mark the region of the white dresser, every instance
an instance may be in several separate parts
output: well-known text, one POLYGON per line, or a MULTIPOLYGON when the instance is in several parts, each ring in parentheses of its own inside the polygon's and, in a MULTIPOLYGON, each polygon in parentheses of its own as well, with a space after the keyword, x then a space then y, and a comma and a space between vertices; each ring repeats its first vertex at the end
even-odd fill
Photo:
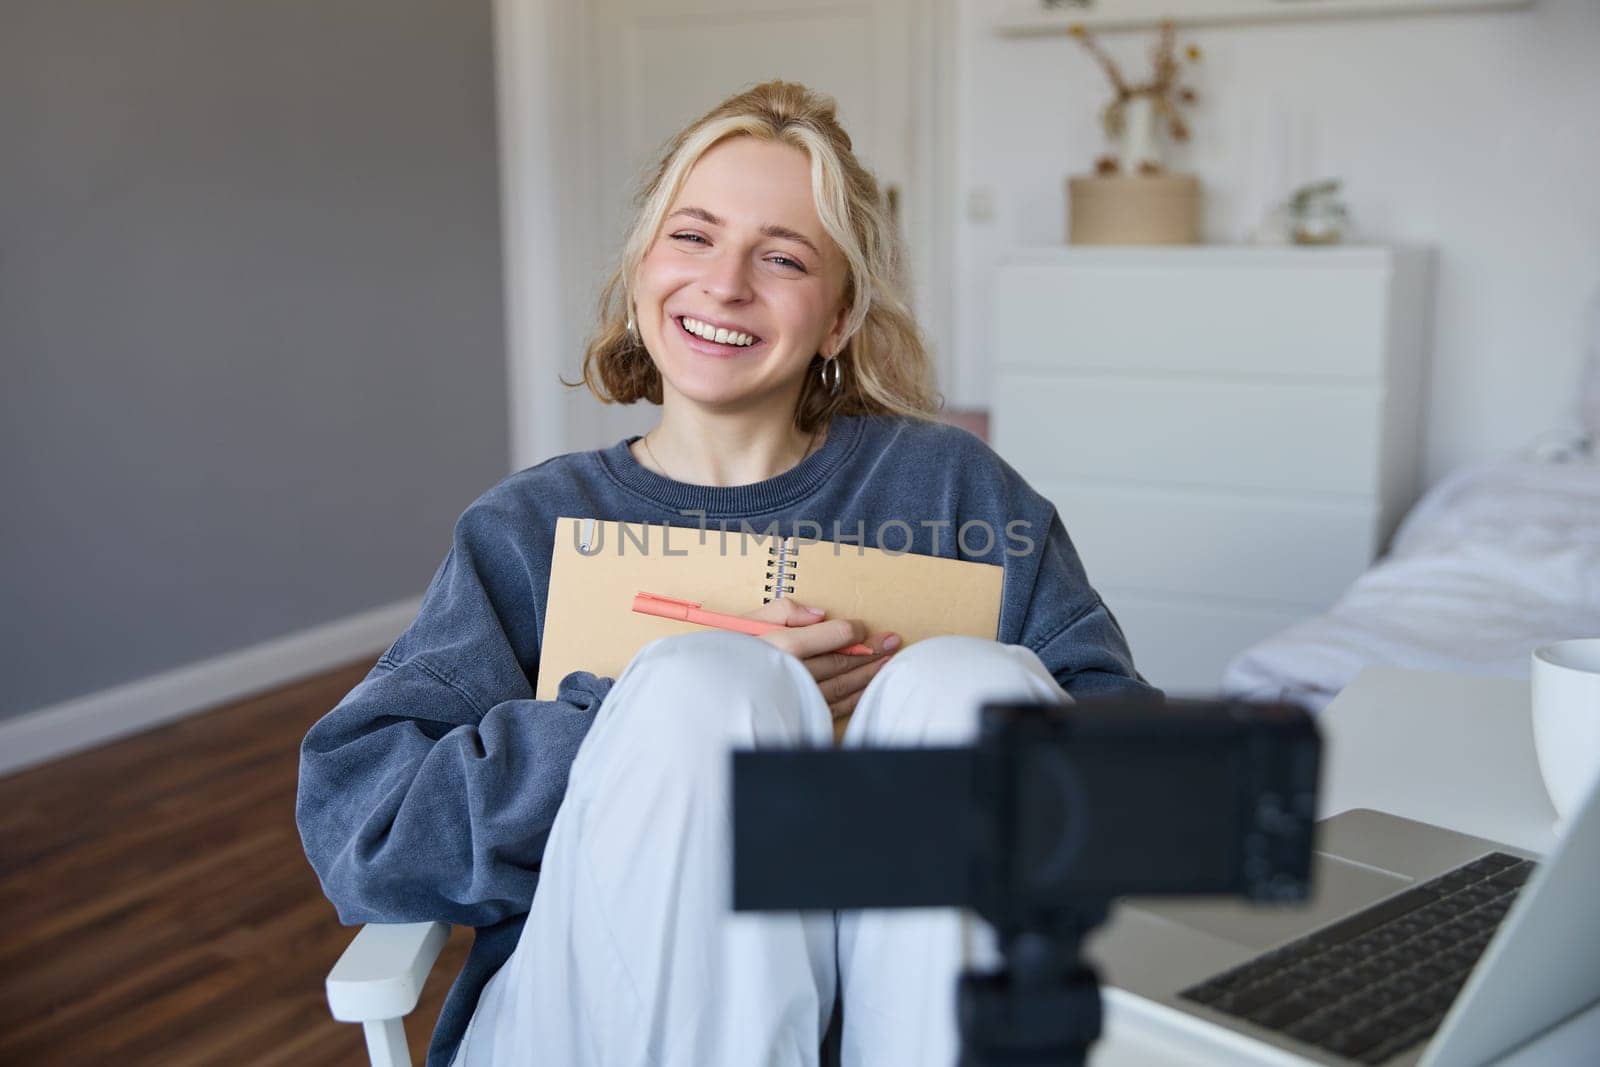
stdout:
POLYGON ((1093 582, 1123 626, 1142 674, 1171 693, 1215 693, 1230 658, 1263 637, 1327 607, 1378 554, 1418 491, 1423 366, 1430 309, 1430 256, 1421 249, 1201 247, 1046 248, 1013 253, 997 271, 993 297, 991 434, 995 449, 1056 505, 1093 582))

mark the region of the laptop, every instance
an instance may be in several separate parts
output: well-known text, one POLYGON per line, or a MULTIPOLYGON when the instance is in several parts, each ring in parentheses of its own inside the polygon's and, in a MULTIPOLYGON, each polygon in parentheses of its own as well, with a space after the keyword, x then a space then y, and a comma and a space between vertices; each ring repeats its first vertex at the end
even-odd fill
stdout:
POLYGON ((1600 999, 1600 789, 1597 784, 1555 850, 1544 860, 1517 848, 1372 810, 1355 809, 1318 822, 1312 897, 1307 907, 1263 907, 1228 901, 1139 898, 1120 901, 1109 922, 1084 948, 1106 983, 1317 1063, 1452 1066, 1491 1061, 1600 999))

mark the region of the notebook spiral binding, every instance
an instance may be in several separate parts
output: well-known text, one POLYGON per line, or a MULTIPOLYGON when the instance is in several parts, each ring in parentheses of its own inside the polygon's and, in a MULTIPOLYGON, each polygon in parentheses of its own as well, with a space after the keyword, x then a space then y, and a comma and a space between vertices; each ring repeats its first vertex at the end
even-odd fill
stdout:
POLYGON ((779 540, 775 546, 769 546, 767 550, 769 560, 763 602, 768 603, 794 591, 792 582, 797 566, 798 546, 792 544, 793 538, 779 540))

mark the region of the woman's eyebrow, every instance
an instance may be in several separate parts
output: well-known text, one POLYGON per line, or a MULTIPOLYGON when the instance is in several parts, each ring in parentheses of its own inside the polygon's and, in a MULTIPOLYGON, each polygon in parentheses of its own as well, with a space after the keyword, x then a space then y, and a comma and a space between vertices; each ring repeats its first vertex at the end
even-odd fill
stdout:
MULTIPOLYGON (((789 228, 774 223, 762 227, 760 232, 767 236, 794 241, 804 245, 817 255, 821 255, 820 251, 814 243, 802 234, 789 228)), ((724 224, 723 220, 706 209, 691 206, 687 206, 674 211, 669 218, 685 215, 695 218, 715 226, 720 226, 724 224)))

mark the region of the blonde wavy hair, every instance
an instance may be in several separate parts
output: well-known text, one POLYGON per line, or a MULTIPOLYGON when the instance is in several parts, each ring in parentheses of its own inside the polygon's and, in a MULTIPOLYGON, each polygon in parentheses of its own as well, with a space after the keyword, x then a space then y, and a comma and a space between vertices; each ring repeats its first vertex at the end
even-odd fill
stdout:
POLYGON ((757 85, 726 99, 669 140, 659 165, 636 194, 636 214, 617 265, 600 293, 597 325, 586 348, 581 382, 562 382, 571 387, 586 385, 603 403, 663 402, 661 377, 640 338, 626 328, 637 270, 692 168, 705 152, 727 138, 744 135, 797 147, 810 158, 813 197, 821 225, 843 253, 848 265, 845 299, 850 309, 838 354, 839 390, 836 395, 822 385, 819 373, 824 359, 817 353, 808 367, 795 415, 797 428, 807 433, 839 414, 895 414, 930 420, 943 404, 934 389, 931 359, 905 293, 903 248, 893 223, 883 205, 877 180, 854 156, 851 139, 837 121, 835 100, 800 84, 776 80, 757 85))

